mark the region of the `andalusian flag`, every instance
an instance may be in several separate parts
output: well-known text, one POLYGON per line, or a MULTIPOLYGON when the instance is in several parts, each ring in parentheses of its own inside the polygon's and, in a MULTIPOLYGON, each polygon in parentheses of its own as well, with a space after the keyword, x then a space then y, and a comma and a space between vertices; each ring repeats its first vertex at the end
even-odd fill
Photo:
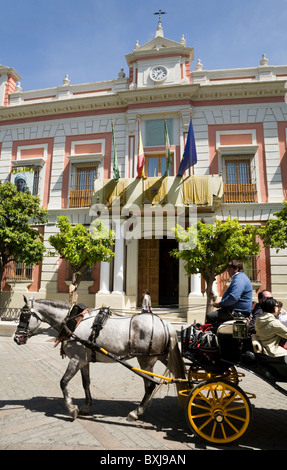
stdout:
POLYGON ((120 178, 119 168, 118 166, 117 155, 115 139, 115 135, 113 121, 112 119, 112 145, 113 163, 113 178, 117 183, 120 178))
POLYGON ((140 121, 138 118, 138 140, 139 138, 138 153, 137 172, 137 177, 139 178, 144 177, 142 178, 146 178, 146 176, 144 173, 144 168, 145 160, 144 151, 141 133, 140 126, 140 121))
POLYGON ((166 156, 166 170, 164 174, 164 177, 168 176, 169 170, 172 162, 171 159, 170 140, 169 142, 168 128, 167 130, 166 120, 164 120, 164 130, 165 138, 166 156))

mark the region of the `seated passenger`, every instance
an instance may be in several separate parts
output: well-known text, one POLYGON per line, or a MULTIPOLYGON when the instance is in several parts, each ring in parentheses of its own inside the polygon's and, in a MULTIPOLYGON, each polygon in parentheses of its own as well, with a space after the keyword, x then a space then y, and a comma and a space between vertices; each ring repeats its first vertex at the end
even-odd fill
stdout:
POLYGON ((229 275, 232 279, 231 283, 225 292, 220 302, 214 302, 213 306, 220 309, 209 313, 208 312, 206 322, 209 323, 221 323, 233 319, 232 312, 239 313, 246 317, 249 317, 252 307, 252 293, 253 295, 252 285, 247 275, 243 271, 243 265, 241 261, 235 260, 229 262, 227 270, 229 275))
POLYGON ((262 302, 263 302, 265 298, 272 298, 272 295, 268 290, 264 289, 258 293, 258 303, 256 303, 252 310, 252 312, 249 325, 249 333, 251 334, 255 334, 255 322, 257 317, 263 314, 262 307, 262 302))
POLYGON ((263 353, 269 356, 274 357, 287 356, 287 350, 280 345, 283 339, 287 340, 287 327, 275 317, 278 313, 278 304, 276 300, 272 298, 266 298, 262 303, 263 314, 256 318, 255 324, 256 336, 259 341, 262 345, 263 353))

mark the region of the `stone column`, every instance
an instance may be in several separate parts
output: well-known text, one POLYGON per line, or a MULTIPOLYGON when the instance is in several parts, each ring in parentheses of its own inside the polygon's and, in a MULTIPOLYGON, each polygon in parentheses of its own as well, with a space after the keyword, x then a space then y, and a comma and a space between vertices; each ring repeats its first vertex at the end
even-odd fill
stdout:
POLYGON ((106 262, 101 262, 100 277, 100 288, 99 293, 102 294, 106 294, 110 293, 109 285, 110 273, 110 263, 106 262))
POLYGON ((116 234, 115 241, 115 247, 114 270, 113 289, 112 294, 123 294, 124 272, 124 239, 121 233, 121 227, 120 223, 116 223, 115 236, 116 234))

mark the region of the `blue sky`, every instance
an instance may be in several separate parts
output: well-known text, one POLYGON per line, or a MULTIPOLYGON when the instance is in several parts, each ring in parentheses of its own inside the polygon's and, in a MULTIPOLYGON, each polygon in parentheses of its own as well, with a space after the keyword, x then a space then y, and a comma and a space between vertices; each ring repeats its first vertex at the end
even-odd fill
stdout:
POLYGON ((116 78, 121 67, 128 73, 125 54, 132 52, 137 40, 141 46, 154 37, 157 25, 157 17, 153 14, 160 9, 167 13, 161 17, 165 37, 178 42, 184 33, 188 47, 194 47, 195 60, 191 69, 200 58, 206 70, 258 66, 263 52, 267 55, 270 65, 287 65, 287 0, 179 0, 18 0, 8 1, 2 0, 0 6, 1 19, 0 24, 0 64, 14 68, 22 77, 21 83, 23 91, 52 87, 61 85, 65 74, 68 74, 72 84, 85 83, 116 78))

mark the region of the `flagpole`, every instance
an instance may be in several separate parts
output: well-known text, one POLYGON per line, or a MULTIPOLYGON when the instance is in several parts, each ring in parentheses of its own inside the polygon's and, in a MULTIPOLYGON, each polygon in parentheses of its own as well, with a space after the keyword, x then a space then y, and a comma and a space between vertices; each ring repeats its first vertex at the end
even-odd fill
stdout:
POLYGON ((120 178, 119 167, 118 168, 117 154, 115 138, 115 134, 114 125, 113 119, 111 119, 112 131, 112 151, 113 163, 113 178, 117 183, 120 178))

